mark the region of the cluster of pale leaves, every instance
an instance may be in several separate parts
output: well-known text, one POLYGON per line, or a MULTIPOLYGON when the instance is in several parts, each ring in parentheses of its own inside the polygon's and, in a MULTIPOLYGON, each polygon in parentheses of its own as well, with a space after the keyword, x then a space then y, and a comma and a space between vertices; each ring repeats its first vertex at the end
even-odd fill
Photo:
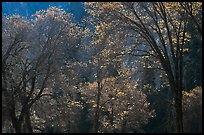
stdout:
POLYGON ((202 106, 202 87, 195 87, 194 89, 189 92, 183 92, 183 105, 184 111, 186 111, 191 108, 195 105, 199 105, 202 106))
POLYGON ((188 92, 183 92, 183 113, 184 131, 187 132, 193 133, 198 132, 202 132, 202 88, 201 86, 197 86, 192 90, 188 92))
MULTIPOLYGON (((147 123, 149 119, 155 116, 154 110, 149 110, 149 105, 150 105, 147 101, 146 96, 143 92, 139 90, 137 86, 137 82, 136 82, 132 80, 130 76, 129 78, 127 74, 128 72, 124 70, 120 72, 120 76, 114 77, 104 78, 101 82, 102 87, 99 106, 99 113, 100 131, 98 132, 123 132, 121 131, 125 129, 128 130, 136 129, 139 131, 142 125, 147 123)), ((83 84, 80 88, 82 94, 82 98, 87 100, 90 105, 92 106, 91 110, 92 114, 95 114, 97 103, 97 90, 98 86, 97 82, 92 82, 94 83, 87 83, 83 84)), ((91 119, 94 119, 94 115, 90 115, 91 119)))
POLYGON ((34 128, 35 132, 40 132, 44 130, 45 131, 49 128, 53 128, 56 130, 60 130, 57 132, 78 132, 78 127, 77 125, 79 121, 79 118, 80 112, 82 108, 82 104, 76 100, 77 86, 73 85, 71 81, 67 81, 67 79, 71 79, 72 77, 71 76, 67 76, 63 73, 57 73, 56 75, 52 77, 48 83, 48 87, 44 90, 43 94, 47 94, 48 96, 43 97, 34 105, 32 115, 32 124, 34 128))

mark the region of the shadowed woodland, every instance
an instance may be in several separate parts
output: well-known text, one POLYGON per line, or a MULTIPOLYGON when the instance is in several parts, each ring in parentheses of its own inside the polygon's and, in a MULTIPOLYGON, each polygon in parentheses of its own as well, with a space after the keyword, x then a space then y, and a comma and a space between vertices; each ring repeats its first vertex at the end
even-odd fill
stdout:
POLYGON ((161 2, 87 2, 82 3, 85 14, 81 21, 76 21, 75 17, 72 12, 69 12, 55 6, 40 10, 31 16, 27 17, 15 14, 7 15, 2 15, 2 132, 5 133, 184 133, 202 133, 202 32, 202 2, 161 2))

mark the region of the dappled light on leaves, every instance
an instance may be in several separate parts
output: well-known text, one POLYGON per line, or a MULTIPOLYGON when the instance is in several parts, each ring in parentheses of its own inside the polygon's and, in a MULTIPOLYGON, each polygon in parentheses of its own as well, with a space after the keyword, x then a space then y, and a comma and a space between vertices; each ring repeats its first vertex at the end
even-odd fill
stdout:
POLYGON ((84 11, 82 14, 78 9, 70 10, 62 9, 57 6, 49 6, 49 8, 37 11, 31 16, 26 18, 19 15, 2 15, 2 133, 11 133, 146 133, 151 132, 165 133, 202 132, 202 126, 201 119, 202 115, 202 79, 201 75, 202 33, 202 2, 86 2, 81 4, 84 11), (76 15, 84 16, 81 21, 76 20, 76 15))

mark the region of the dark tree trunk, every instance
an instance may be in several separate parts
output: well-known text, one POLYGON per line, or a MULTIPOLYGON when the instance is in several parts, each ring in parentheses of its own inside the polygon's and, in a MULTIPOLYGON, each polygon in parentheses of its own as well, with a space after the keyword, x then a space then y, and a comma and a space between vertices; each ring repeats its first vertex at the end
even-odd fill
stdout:
POLYGON ((16 118, 15 107, 15 103, 13 97, 10 98, 12 99, 8 99, 9 101, 7 104, 7 105, 9 108, 9 113, 11 118, 11 122, 13 126, 14 130, 15 128, 15 133, 21 133, 21 122, 19 122, 17 116, 16 118))
POLYGON ((24 123, 23 126, 23 131, 22 129, 23 133, 33 133, 33 132, 31 124, 30 115, 29 110, 26 110, 23 123, 24 123))
POLYGON ((98 91, 97 96, 97 100, 96 104, 97 104, 96 108, 95 117, 95 133, 99 132, 98 131, 99 125, 99 107, 101 92, 101 85, 100 81, 97 81, 98 85, 98 91))
POLYGON ((125 133, 126 131, 126 122, 128 121, 124 120, 123 121, 121 131, 121 133, 125 133))
POLYGON ((31 125, 30 114, 27 116, 26 123, 28 126, 28 131, 29 133, 33 133, 33 130, 31 125))
POLYGON ((174 101, 174 105, 176 112, 176 130, 179 134, 180 133, 184 132, 183 127, 183 119, 182 104, 182 85, 179 78, 180 78, 179 76, 175 77, 177 78, 176 80, 178 81, 175 81, 173 77, 169 76, 168 77, 168 78, 170 85, 171 90, 173 95, 174 101))
POLYGON ((22 123, 20 121, 19 123, 17 119, 12 113, 11 120, 12 124, 14 129, 15 129, 15 133, 21 133, 21 127, 22 123))
POLYGON ((177 133, 182 133, 184 132, 183 125, 183 118, 182 103, 182 93, 181 86, 179 84, 181 82, 176 83, 179 85, 176 86, 178 86, 176 90, 176 94, 174 99, 175 101, 176 116, 176 125, 177 133))
POLYGON ((179 88, 178 90, 178 85, 176 86, 171 86, 171 90, 175 92, 173 95, 174 97, 174 105, 176 112, 176 129, 177 133, 182 133, 184 132, 183 127, 183 118, 182 103, 182 92, 179 88))
POLYGON ((177 132, 179 133, 183 133, 183 118, 182 105, 182 101, 179 96, 175 101, 175 105, 177 106, 175 106, 176 110, 176 124, 177 132))
POLYGON ((98 133, 99 123, 99 113, 100 109, 99 111, 100 107, 100 100, 102 87, 101 82, 101 74, 100 65, 101 65, 100 61, 98 61, 97 72, 97 97, 96 106, 97 104, 95 114, 95 119, 94 132, 97 133, 98 133))

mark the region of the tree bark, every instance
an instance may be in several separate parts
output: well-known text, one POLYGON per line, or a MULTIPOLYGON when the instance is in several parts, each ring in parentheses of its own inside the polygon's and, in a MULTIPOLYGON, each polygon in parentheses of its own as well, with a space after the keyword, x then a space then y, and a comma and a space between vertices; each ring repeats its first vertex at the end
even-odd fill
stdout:
POLYGON ((126 131, 126 123, 127 123, 126 119, 124 120, 123 121, 121 131, 121 133, 125 133, 126 131))
POLYGON ((181 74, 180 74, 177 66, 176 65, 175 72, 175 80, 171 71, 167 72, 169 71, 167 69, 166 72, 168 76, 168 80, 170 84, 170 88, 172 92, 174 101, 174 105, 176 112, 176 130, 178 133, 182 133, 183 131, 183 120, 182 103, 182 83, 180 79, 181 79, 183 78, 179 75, 183 75, 181 74))
POLYGON ((175 102, 176 116, 176 124, 177 132, 179 133, 183 133, 184 132, 183 127, 183 118, 182 103, 182 97, 180 93, 177 94, 179 95, 175 98, 175 102))
POLYGON ((23 127, 23 131, 22 129, 23 133, 33 133, 32 127, 31 124, 30 115, 30 111, 28 110, 26 110, 23 123, 24 123, 23 127))
POLYGON ((100 65, 101 65, 100 61, 98 61, 97 70, 97 90, 98 88, 97 93, 97 99, 96 103, 97 107, 96 105, 95 117, 95 121, 94 132, 97 133, 98 133, 99 123, 99 118, 100 104, 101 90, 102 90, 101 81, 101 74, 100 65))
POLYGON ((182 107, 181 103, 182 105, 181 101, 178 100, 178 104, 176 105, 179 107, 176 108, 177 116, 176 120, 177 122, 177 132, 179 133, 183 133, 183 116, 182 107))
POLYGON ((98 133, 99 123, 99 107, 101 92, 101 87, 100 86, 101 84, 99 80, 96 82, 98 83, 98 87, 97 100, 96 104, 97 104, 96 108, 95 117, 95 133, 98 133))
POLYGON ((178 85, 176 86, 171 86, 171 90, 175 92, 174 97, 174 104, 175 102, 174 106, 176 111, 176 129, 177 133, 182 133, 184 132, 183 127, 183 118, 182 103, 182 92, 179 88, 178 90, 178 85))

